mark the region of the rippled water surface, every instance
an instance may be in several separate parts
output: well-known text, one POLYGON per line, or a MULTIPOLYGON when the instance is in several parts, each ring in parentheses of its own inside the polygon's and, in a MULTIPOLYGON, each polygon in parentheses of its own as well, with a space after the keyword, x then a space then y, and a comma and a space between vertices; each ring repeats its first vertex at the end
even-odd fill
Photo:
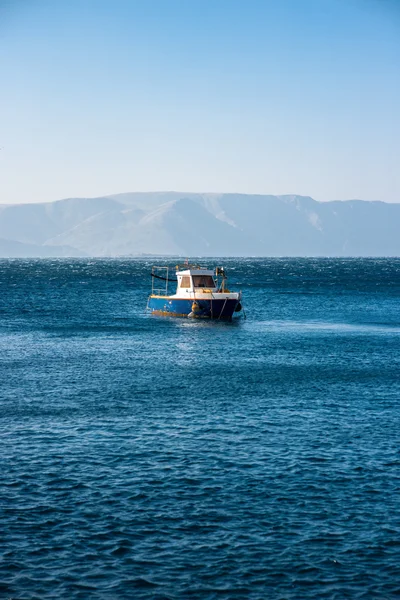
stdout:
POLYGON ((150 282, 150 260, 0 261, 0 598, 142 599, 390 599, 400 596, 400 259, 231 259, 222 261, 230 276, 230 288, 243 290, 247 319, 232 323, 197 321, 148 316, 145 311, 150 282))

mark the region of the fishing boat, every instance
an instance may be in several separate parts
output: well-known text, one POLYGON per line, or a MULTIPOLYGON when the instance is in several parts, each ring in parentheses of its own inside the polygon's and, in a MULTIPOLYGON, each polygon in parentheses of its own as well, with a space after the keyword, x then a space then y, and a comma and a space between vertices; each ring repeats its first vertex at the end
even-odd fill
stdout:
POLYGON ((152 291, 149 297, 147 307, 153 314, 181 317, 198 318, 206 318, 220 320, 230 320, 234 317, 244 314, 241 300, 242 292, 231 292, 227 287, 227 276, 223 267, 217 267, 212 270, 197 265, 185 263, 176 267, 176 278, 169 278, 169 267, 152 266, 152 291), (168 293, 168 288, 170 283, 176 283, 176 291, 173 295, 168 293), (161 281, 165 282, 162 288, 158 287, 161 281))

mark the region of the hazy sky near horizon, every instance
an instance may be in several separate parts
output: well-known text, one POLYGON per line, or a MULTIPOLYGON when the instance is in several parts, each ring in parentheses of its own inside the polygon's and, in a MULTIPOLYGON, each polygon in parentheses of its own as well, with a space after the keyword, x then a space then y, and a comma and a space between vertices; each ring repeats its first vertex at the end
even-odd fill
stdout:
POLYGON ((0 203, 48 201, 67 197, 104 195, 118 192, 169 190, 204 192, 235 192, 309 195, 319 200, 360 198, 400 203, 400 0, 68 0, 0 0, 0 203))

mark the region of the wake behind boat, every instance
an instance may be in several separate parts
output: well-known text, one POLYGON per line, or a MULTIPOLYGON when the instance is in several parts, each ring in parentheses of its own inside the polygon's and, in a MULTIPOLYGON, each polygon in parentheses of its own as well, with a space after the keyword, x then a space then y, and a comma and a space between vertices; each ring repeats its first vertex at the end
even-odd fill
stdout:
POLYGON ((152 266, 152 292, 148 300, 147 308, 154 314, 182 317, 232 320, 233 315, 240 316, 243 311, 241 302, 242 292, 232 292, 227 289, 227 278, 224 268, 220 267, 210 270, 197 265, 184 264, 176 266, 176 279, 169 279, 169 267, 152 266), (177 284, 176 294, 168 295, 168 286, 172 282, 177 284), (161 289, 155 287, 160 280, 165 282, 165 287, 161 289))

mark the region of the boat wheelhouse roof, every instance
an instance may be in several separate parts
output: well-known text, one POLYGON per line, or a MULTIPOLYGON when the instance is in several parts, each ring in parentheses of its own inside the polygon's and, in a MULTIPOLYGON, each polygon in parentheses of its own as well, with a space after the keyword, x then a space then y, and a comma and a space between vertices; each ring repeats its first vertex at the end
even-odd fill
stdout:
POLYGON ((214 270, 207 269, 196 266, 192 267, 190 267, 184 270, 180 270, 175 273, 179 276, 183 276, 202 275, 207 275, 214 276, 215 274, 214 270))

